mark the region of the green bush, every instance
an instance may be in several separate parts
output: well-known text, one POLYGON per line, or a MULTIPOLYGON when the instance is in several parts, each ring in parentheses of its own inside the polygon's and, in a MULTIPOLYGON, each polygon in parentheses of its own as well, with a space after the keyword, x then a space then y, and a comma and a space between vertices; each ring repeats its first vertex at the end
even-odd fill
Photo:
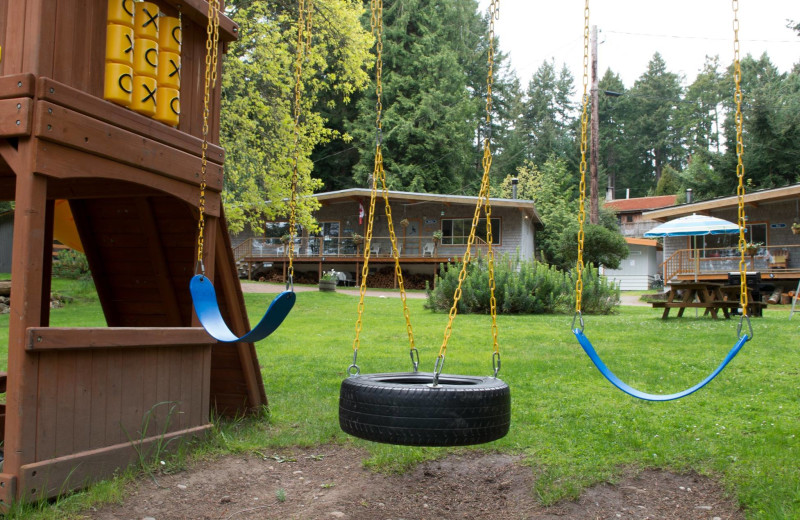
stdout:
MULTIPOLYGON (((575 306, 575 272, 567 273, 543 263, 520 260, 518 256, 504 255, 495 262, 495 296, 498 313, 509 314, 572 313, 575 306)), ((463 313, 490 313, 490 295, 488 264, 486 258, 478 257, 468 265, 457 310, 463 313)), ((583 283, 582 311, 587 314, 611 314, 620 302, 619 287, 598 274, 597 269, 590 265, 584 270, 583 283)), ((462 263, 441 265, 435 289, 428 288, 426 308, 438 311, 448 311, 452 306, 462 263)))
POLYGON ((86 257, 83 253, 70 249, 66 249, 59 252, 53 263, 53 276, 66 279, 85 280, 91 278, 89 266, 86 257))

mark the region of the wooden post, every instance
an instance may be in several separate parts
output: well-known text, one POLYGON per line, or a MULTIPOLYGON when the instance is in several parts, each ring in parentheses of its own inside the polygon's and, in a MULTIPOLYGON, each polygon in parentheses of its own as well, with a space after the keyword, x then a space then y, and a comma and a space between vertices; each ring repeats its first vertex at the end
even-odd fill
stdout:
POLYGON ((598 166, 599 144, 599 90, 598 67, 598 59, 597 26, 592 26, 591 39, 591 48, 592 52, 591 67, 592 84, 591 91, 591 134, 590 157, 590 223, 595 225, 599 223, 598 191, 598 166))

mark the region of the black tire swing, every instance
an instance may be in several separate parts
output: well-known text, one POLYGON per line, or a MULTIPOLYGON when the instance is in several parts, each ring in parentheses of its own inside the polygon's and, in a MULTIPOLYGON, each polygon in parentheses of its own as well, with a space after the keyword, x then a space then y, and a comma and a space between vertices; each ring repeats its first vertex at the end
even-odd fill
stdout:
MULTIPOLYGON (((511 399, 509 386, 497 377, 501 365, 497 336, 494 261, 492 242, 489 176, 492 160, 489 137, 484 138, 483 174, 481 187, 446 329, 433 372, 418 372, 419 355, 414 343, 385 177, 381 150, 382 42, 382 0, 371 0, 373 34, 376 38, 377 135, 369 214, 365 242, 355 338, 353 344, 353 362, 348 368, 348 377, 340 384, 339 419, 341 429, 348 434, 370 441, 408 446, 459 446, 485 443, 504 437, 510 429, 511 399), (362 374, 357 364, 369 262, 378 180, 381 185, 395 266, 408 333, 413 372, 362 374), (482 208, 485 215, 487 227, 487 258, 490 282, 493 347, 492 363, 494 374, 486 377, 443 374, 446 350, 468 266, 482 208)), ((486 114, 486 125, 491 123, 494 27, 497 10, 496 0, 491 1, 490 14, 486 114)))

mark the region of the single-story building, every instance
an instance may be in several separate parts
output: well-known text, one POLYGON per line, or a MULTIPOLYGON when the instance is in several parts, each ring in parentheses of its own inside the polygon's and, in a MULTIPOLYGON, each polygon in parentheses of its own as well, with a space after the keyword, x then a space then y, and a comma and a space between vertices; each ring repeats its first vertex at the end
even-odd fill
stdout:
MULTIPOLYGON (((779 188, 760 190, 748 193, 744 196, 746 219, 747 241, 758 245, 747 259, 748 271, 759 272, 762 279, 789 289, 794 289, 800 276, 800 183, 779 188)), ((727 280, 729 272, 738 271, 739 267, 738 234, 728 235, 709 235, 697 237, 696 246, 692 237, 668 237, 663 239, 664 257, 662 268, 664 280, 683 279, 727 280)), ((646 218, 662 222, 693 214, 702 214, 724 219, 736 223, 738 219, 738 197, 734 195, 645 212, 646 218)))
MULTIPOLYGON (((440 263, 458 261, 464 254, 478 197, 468 196, 390 191, 388 195, 402 269, 420 280, 432 281, 440 263)), ((343 273, 347 280, 358 284, 363 260, 363 246, 359 237, 366 236, 371 189, 354 188, 315 194, 322 206, 314 213, 321 229, 312 233, 300 228, 293 245, 295 280, 315 282, 323 271, 333 270, 343 273)), ((517 254, 524 259, 533 260, 535 251, 535 230, 543 225, 532 200, 491 198, 490 202, 493 249, 496 255, 517 254)), ((287 246, 281 238, 288 233, 288 221, 266 222, 261 234, 240 234, 233 237, 234 255, 242 275, 254 278, 283 278, 287 265, 287 246)), ((370 260, 371 271, 394 269, 389 229, 381 192, 376 202, 370 260)), ((485 217, 480 219, 474 251, 479 254, 487 249, 485 217)))
POLYGON ((622 261, 619 269, 609 269, 601 266, 600 273, 619 285, 621 290, 646 290, 650 288, 656 279, 660 264, 657 253, 661 250, 661 246, 658 241, 649 239, 626 237, 625 240, 629 249, 629 255, 622 261))

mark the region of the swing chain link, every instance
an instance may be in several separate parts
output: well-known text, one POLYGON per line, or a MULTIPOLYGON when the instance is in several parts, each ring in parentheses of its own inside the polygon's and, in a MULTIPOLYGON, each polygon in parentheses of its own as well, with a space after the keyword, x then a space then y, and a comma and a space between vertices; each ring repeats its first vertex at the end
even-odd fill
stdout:
POLYGON ((200 269, 200 274, 206 275, 203 259, 204 255, 205 221, 206 191, 207 185, 207 163, 210 104, 211 92, 214 88, 217 76, 219 29, 219 13, 220 7, 219 0, 208 0, 208 15, 204 80, 203 115, 201 157, 200 190, 198 208, 199 209, 196 270, 200 269))
POLYGON ((302 72, 302 65, 304 58, 308 58, 311 41, 312 16, 313 12, 313 0, 298 0, 298 15, 296 48, 294 70, 294 102, 293 113, 294 135, 294 153, 291 183, 289 231, 290 239, 286 247, 288 251, 287 290, 291 283, 293 291, 294 259, 294 248, 296 232, 297 195, 299 179, 300 140, 300 125, 302 93, 303 89, 302 72))
MULTIPOLYGON (((744 178, 745 172, 743 160, 743 128, 741 76, 738 9, 739 5, 738 0, 733 0, 732 5, 734 16, 733 24, 734 36, 734 58, 733 71, 735 87, 735 96, 736 109, 735 113, 736 135, 736 152, 737 160, 736 173, 738 181, 737 190, 739 237, 738 245, 740 252, 739 268, 740 276, 740 304, 742 311, 742 318, 747 317, 749 322, 748 309, 747 266, 745 256, 747 245, 745 236, 746 220, 744 200, 745 194, 744 178)), ((738 334, 740 334, 742 325, 740 322, 738 334)), ((751 338, 752 340, 752 326, 750 326, 751 338)))
POLYGON ((412 363, 413 368, 413 372, 418 372, 419 362, 419 354, 417 349, 413 347, 410 351, 410 355, 412 363))
MULTIPOLYGON (((462 294, 462 286, 467 274, 467 268, 471 259, 471 249, 476 240, 476 233, 482 208, 485 214, 487 235, 486 239, 488 248, 487 253, 490 293, 490 305, 492 321, 493 355, 499 357, 498 335, 497 334, 495 285, 494 272, 494 253, 492 247, 491 209, 490 202, 490 175, 492 160, 490 132, 484 138, 484 146, 482 163, 483 173, 479 194, 465 251, 462 260, 456 289, 453 298, 453 303, 450 309, 442 343, 435 363, 433 387, 438 384, 438 377, 443 367, 448 343, 452 332, 453 324, 458 312, 458 307, 462 294)), ((494 63, 495 22, 499 13, 499 0, 492 0, 490 6, 488 48, 487 97, 485 106, 486 112, 485 121, 487 128, 491 128, 493 95, 492 97, 494 63)), ((496 378, 499 365, 493 366, 496 378)))
POLYGON ((580 327, 580 332, 583 332, 585 326, 583 317, 581 311, 577 311, 574 316, 573 319, 571 327, 572 331, 577 330, 575 327, 576 321, 579 323, 580 327))
POLYGON ((383 12, 383 0, 371 0, 371 26, 373 35, 376 41, 376 124, 375 158, 372 178, 368 221, 364 244, 364 263, 362 267, 356 334, 353 344, 353 349, 356 354, 360 346, 360 335, 363 325, 364 300, 365 296, 369 271, 369 260, 371 253, 371 244, 373 236, 375 208, 379 180, 384 201, 385 210, 392 248, 392 253, 395 263, 395 272, 400 290, 400 295, 409 343, 413 368, 416 373, 419 362, 419 358, 415 343, 409 312, 405 287, 401 266, 396 234, 394 228, 383 163, 382 146, 382 90, 383 12))
POLYGON ((582 306, 583 281, 582 277, 584 268, 583 254, 584 250, 586 213, 585 209, 586 189, 586 177, 587 165, 586 154, 588 146, 588 112, 589 96, 588 92, 589 72, 590 18, 589 0, 586 0, 584 10, 584 40, 583 73, 582 83, 583 87, 581 121, 581 138, 580 145, 581 159, 580 164, 579 207, 578 219, 579 223, 578 240, 578 253, 576 265, 576 282, 575 286, 576 314, 580 314, 582 306))

